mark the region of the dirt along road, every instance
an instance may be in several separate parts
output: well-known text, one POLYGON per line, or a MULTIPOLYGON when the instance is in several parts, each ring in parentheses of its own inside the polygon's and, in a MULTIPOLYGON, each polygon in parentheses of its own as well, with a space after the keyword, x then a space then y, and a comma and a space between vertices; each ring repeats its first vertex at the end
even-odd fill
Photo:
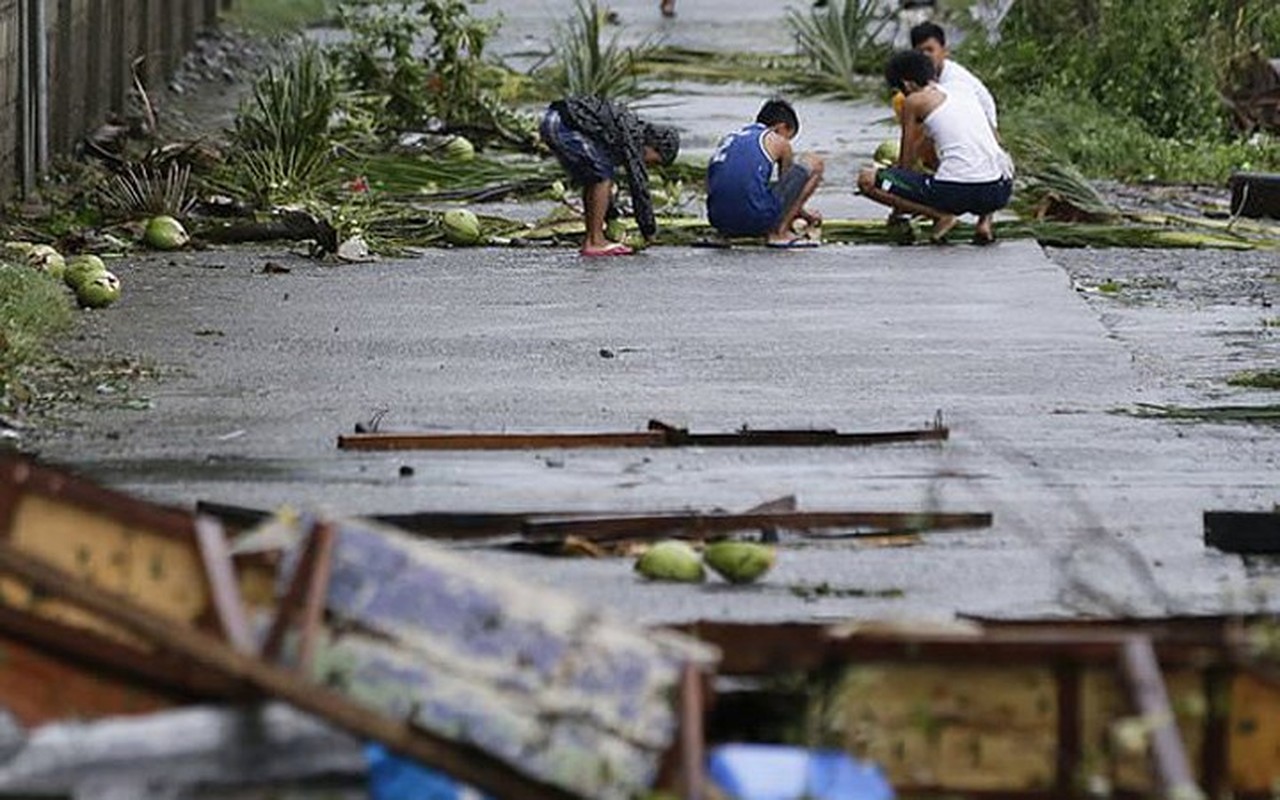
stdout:
MULTIPOLYGON (((1278 605, 1270 575, 1202 545, 1201 512, 1213 508, 1262 509, 1276 503, 1280 431, 1273 427, 1170 422, 1117 413, 1138 403, 1266 402, 1265 392, 1226 386, 1232 371, 1277 365, 1274 262, 1255 254, 1044 251, 1031 242, 1002 242, 993 248, 830 246, 803 253, 658 247, 631 259, 590 262, 565 249, 442 249, 361 266, 316 263, 274 246, 132 257, 115 268, 128 289, 117 307, 83 314, 77 351, 137 358, 158 374, 132 387, 129 403, 107 395, 28 437, 27 447, 120 488, 180 506, 206 500, 268 508, 286 503, 350 514, 405 511, 740 509, 789 493, 806 509, 990 511, 992 528, 928 535, 911 547, 864 547, 848 541, 789 545, 764 583, 744 588, 647 584, 634 576, 629 559, 554 559, 475 548, 474 558, 571 592, 638 621, 1095 614, 1110 615, 1237 611, 1278 605), (871 430, 924 426, 940 412, 952 431, 949 442, 856 448, 612 450, 362 454, 337 450, 334 439, 384 409, 383 428, 468 431, 632 431, 654 418, 700 431, 789 427, 871 430), (1091 291, 1110 277, 1120 280, 1120 292, 1091 291), (264 273, 268 260, 290 271, 264 273)), ((817 205, 833 217, 880 213, 850 192, 854 171, 886 134, 885 111, 875 103, 801 102, 802 147, 822 150, 832 165, 817 205)), ((649 116, 682 126, 690 156, 708 152, 718 135, 753 113, 768 87, 683 85, 652 99, 649 116)), ((624 19, 665 28, 669 36, 782 49, 780 9, 719 17, 714 37, 696 21, 728 3, 689 4, 672 23, 640 2, 618 4, 624 19)), ((510 18, 500 45, 512 54, 541 42, 550 28, 529 3, 488 3, 510 18)))

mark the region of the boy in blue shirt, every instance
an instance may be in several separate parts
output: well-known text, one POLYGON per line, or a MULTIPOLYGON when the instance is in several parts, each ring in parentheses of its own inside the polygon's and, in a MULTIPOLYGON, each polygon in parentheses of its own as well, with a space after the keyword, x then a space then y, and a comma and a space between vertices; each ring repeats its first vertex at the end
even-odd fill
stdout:
POLYGON ((824 162, 812 155, 796 157, 790 142, 799 133, 799 121, 793 107, 784 100, 774 99, 763 104, 754 123, 726 136, 720 143, 709 163, 707 181, 709 221, 720 233, 727 236, 765 236, 767 246, 785 248, 817 246, 818 242, 792 232, 792 225, 798 217, 814 227, 821 223, 821 215, 804 207, 822 180, 824 162))

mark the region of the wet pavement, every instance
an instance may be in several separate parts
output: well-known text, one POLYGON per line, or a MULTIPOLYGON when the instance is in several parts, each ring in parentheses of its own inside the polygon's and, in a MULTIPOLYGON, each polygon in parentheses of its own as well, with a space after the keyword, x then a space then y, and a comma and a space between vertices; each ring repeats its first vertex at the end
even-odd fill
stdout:
MULTIPOLYGON (((1239 559, 1202 548, 1201 512, 1208 508, 1267 509, 1276 500, 1279 430, 1261 427, 1170 423, 1113 413, 1134 404, 1256 398, 1220 383, 1240 354, 1227 339, 1259 336, 1259 308, 1248 303, 1159 308, 1111 303, 1077 291, 1068 273, 1031 242, 1003 242, 992 248, 832 246, 804 253, 659 247, 630 259, 586 261, 567 248, 442 250, 368 265, 323 265, 268 248, 138 257, 117 266, 127 290, 116 308, 85 314, 81 352, 129 354, 161 368, 161 377, 138 386, 151 407, 137 411, 113 402, 78 413, 74 425, 41 433, 30 442, 43 456, 155 500, 188 506, 199 499, 261 507, 287 503, 353 513, 435 510, 739 509, 792 493, 803 509, 992 511, 992 529, 927 535, 913 547, 867 547, 845 542, 787 548, 764 584, 747 588, 652 585, 636 579, 627 559, 558 560, 476 549, 474 556, 647 622, 700 618, 785 619, 1235 611, 1274 604, 1269 578, 1246 575, 1239 559), (953 432, 949 442, 850 449, 653 450, 363 454, 337 451, 334 439, 384 408, 386 429, 474 431, 632 431, 654 418, 700 431, 790 427, 878 430, 924 426, 940 411, 953 432), (268 259, 290 267, 289 274, 263 274, 268 259)), ((889 132, 882 106, 867 102, 801 101, 802 147, 823 151, 833 165, 818 204, 830 217, 881 214, 850 191, 854 170, 889 132)), ((631 36, 659 30, 692 46, 786 51, 781 8, 685 2, 675 23, 659 19, 655 3, 616 3, 631 36)), ((752 116, 765 88, 686 86, 655 100, 648 115, 683 127, 688 154, 708 153, 718 135, 752 116)), ((508 16, 500 51, 526 51, 548 27, 544 4, 488 3, 508 16)), ((1274 358, 1264 336, 1255 356, 1274 358)))

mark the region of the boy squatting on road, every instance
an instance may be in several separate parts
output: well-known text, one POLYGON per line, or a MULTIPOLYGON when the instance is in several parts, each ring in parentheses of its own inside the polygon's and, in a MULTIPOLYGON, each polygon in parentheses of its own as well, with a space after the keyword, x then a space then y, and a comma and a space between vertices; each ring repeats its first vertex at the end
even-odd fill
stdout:
POLYGON ((620 166, 626 170, 634 216, 646 241, 652 240, 656 232, 656 222, 648 187, 647 165, 672 164, 679 151, 679 135, 674 128, 644 122, 621 104, 595 97, 570 97, 551 103, 541 123, 540 135, 568 173, 573 183, 582 185, 586 236, 580 253, 584 256, 630 255, 634 250, 624 244, 609 242, 604 235, 605 219, 611 203, 616 169, 620 166))
POLYGON ((858 177, 858 189, 867 197, 901 212, 926 216, 935 221, 930 239, 940 243, 957 223, 958 214, 971 213, 979 217, 973 241, 982 244, 993 242, 992 214, 1007 205, 1012 193, 1013 163, 1001 147, 974 93, 958 85, 946 90, 937 83, 933 61, 926 54, 912 50, 895 53, 887 64, 885 76, 890 86, 904 93, 901 142, 898 165, 881 169, 863 168, 858 177), (907 167, 916 164, 921 138, 928 138, 939 158, 936 173, 931 176, 907 167))
POLYGON ((803 207, 823 179, 823 162, 815 156, 795 156, 790 141, 799 133, 799 121, 793 107, 784 100, 774 99, 763 104, 754 123, 724 137, 709 162, 707 178, 707 201, 709 221, 721 234, 728 236, 765 236, 767 245, 786 248, 816 246, 818 242, 793 233, 792 225, 798 217, 815 226, 821 223, 821 215, 803 207))

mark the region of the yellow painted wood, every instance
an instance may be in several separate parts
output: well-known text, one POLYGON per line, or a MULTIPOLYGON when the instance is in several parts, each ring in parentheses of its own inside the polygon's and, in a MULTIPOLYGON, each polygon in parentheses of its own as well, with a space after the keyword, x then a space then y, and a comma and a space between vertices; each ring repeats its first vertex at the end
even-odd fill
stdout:
POLYGON ((1272 793, 1280 782, 1280 688, 1242 672, 1235 677, 1231 690, 1228 738, 1230 755, 1229 762, 1230 786, 1237 792, 1272 793))
POLYGON ((849 669, 833 696, 829 717, 848 750, 882 764, 895 786, 942 786, 957 790, 1046 790, 1052 786, 1056 761, 1057 700, 1053 674, 1050 668, 949 666, 888 664, 862 665, 849 669))
MULTIPOLYGON (((191 622, 209 610, 210 598, 194 541, 185 541, 150 530, 127 526, 109 517, 54 499, 29 493, 18 502, 10 530, 10 541, 15 548, 78 576, 103 589, 125 595, 139 605, 176 621, 191 622)), ((74 625, 102 631, 109 628, 87 615, 53 602, 40 600, 12 581, 0 582, 0 595, 7 603, 74 625)))

